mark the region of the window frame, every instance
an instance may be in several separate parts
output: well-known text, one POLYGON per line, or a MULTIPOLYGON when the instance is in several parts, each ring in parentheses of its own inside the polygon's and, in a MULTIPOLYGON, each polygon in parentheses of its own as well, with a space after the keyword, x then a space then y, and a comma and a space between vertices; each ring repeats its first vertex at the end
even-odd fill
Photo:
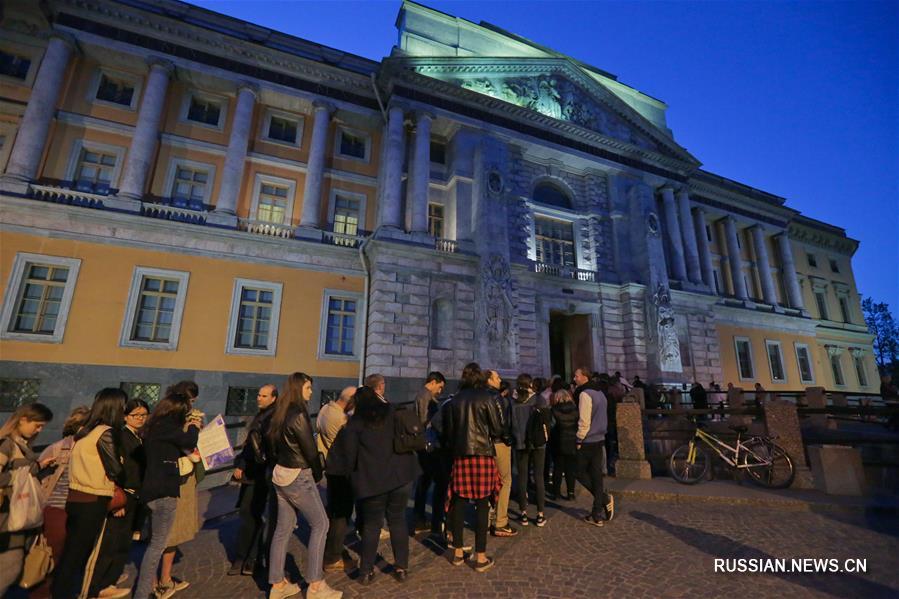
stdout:
MULTIPOLYGON (((40 393, 41 379, 28 377, 24 378, 8 377, 0 377, 0 385, 7 384, 21 383, 23 387, 29 384, 33 384, 36 388, 32 401, 21 401, 21 395, 17 395, 15 406, 8 407, 0 400, 0 413, 11 413, 22 406, 40 401, 40 393)), ((20 389, 21 392, 27 389, 20 389)))
POLYGON ((196 170, 205 169, 208 173, 208 183, 203 200, 204 205, 210 205, 211 201, 213 188, 215 184, 216 168, 214 164, 201 162, 182 158, 171 158, 169 164, 164 182, 163 193, 165 198, 174 201, 174 187, 177 171, 179 167, 183 167, 196 170))
POLYGON ((77 181, 76 176, 82 152, 88 151, 114 154, 117 159, 110 178, 109 193, 112 194, 112 190, 118 190, 126 149, 125 147, 102 143, 82 138, 74 141, 66 170, 65 181, 70 182, 72 190, 76 189, 77 181))
POLYGON ((6 170, 9 157, 18 132, 18 124, 12 123, 0 122, 0 136, 4 136, 6 140, 0 150, 0 173, 6 170))
POLYGON ((794 352, 796 356, 797 364, 797 369, 799 373, 800 383, 808 385, 815 383, 815 379, 814 364, 811 350, 808 344, 795 342, 794 345, 794 352), (804 349, 811 377, 810 379, 804 379, 801 366, 800 365, 801 362, 799 353, 800 349, 804 349))
POLYGON ((833 258, 828 258, 829 266, 831 272, 836 274, 840 274, 841 272, 839 265, 838 260, 833 258))
POLYGON ((119 343, 120 347, 124 347, 170 351, 177 351, 190 274, 189 272, 154 268, 150 267, 136 266, 133 271, 131 284, 129 290, 119 343), (141 295, 142 282, 145 276, 157 277, 178 280, 178 289, 171 323, 169 340, 165 342, 144 341, 131 339, 135 320, 137 315, 138 301, 141 295))
POLYGON ((813 289, 813 293, 815 300, 816 308, 818 312, 819 320, 830 320, 829 307, 827 304, 827 297, 826 290, 822 289, 813 289))
POLYGON ((753 352, 751 340, 749 337, 741 336, 735 336, 734 339, 735 359, 738 371, 738 377, 740 381, 756 381, 756 375, 753 352), (747 345, 749 353, 749 365, 752 371, 749 377, 745 377, 740 362, 739 342, 745 342, 747 345))
POLYGON ((276 226, 292 226, 294 206, 296 202, 296 180, 284 178, 257 172, 254 178, 253 193, 249 215, 250 220, 257 222, 266 222, 276 226), (288 190, 287 194, 284 218, 281 223, 270 223, 270 221, 258 221, 257 216, 261 191, 261 187, 265 184, 269 184, 277 186, 287 186, 288 190))
POLYGON ((227 121, 229 102, 229 98, 225 96, 198 90, 187 90, 184 95, 179 113, 179 122, 191 126, 198 126, 217 131, 224 131, 225 124, 227 121), (192 120, 188 118, 191 102, 194 97, 207 102, 217 102, 221 105, 218 124, 214 125, 192 120))
MULTIPOLYGON (((446 239, 447 214, 445 205, 442 202, 428 201, 428 233, 436 239, 446 239), (431 207, 433 206, 439 207, 441 213, 439 217, 441 232, 440 236, 435 235, 431 225, 432 221, 431 207)), ((435 221, 438 217, 434 215, 435 221)))
POLYGON ((317 356, 318 360, 339 361, 359 361, 361 354, 363 333, 365 324, 366 307, 362 293, 335 289, 324 289, 322 298, 317 356), (356 315, 356 321, 354 327, 353 351, 352 355, 343 355, 326 353, 327 341, 327 323, 329 311, 329 304, 331 299, 341 299, 355 301, 357 306, 356 315))
POLYGON ((225 348, 225 353, 229 355, 264 356, 276 356, 281 303, 284 283, 241 278, 235 278, 232 293, 231 306, 225 348), (269 335, 267 347, 263 349, 236 347, 235 342, 242 291, 247 287, 273 292, 272 310, 269 325, 269 335))
POLYGON ((542 217, 569 222, 573 228, 573 237, 575 260, 574 269, 589 269, 583 255, 583 242, 581 228, 581 216, 576 212, 543 205, 528 200, 527 205, 531 213, 531 221, 528 254, 528 258, 536 263, 537 259, 536 222, 536 217, 542 217))
POLYGON ((15 256, 4 295, 2 311, 0 311, 0 339, 49 343, 62 343, 81 264, 81 258, 68 258, 23 252, 19 252, 15 256), (29 333, 10 330, 11 320, 19 302, 25 270, 28 264, 43 264, 59 267, 67 267, 69 271, 61 299, 53 333, 49 335, 34 333, 29 333))
POLYGON ((808 267, 817 269, 818 267, 817 260, 817 256, 810 252, 806 252, 806 259, 808 267))
POLYGON ((765 339, 766 354, 769 367, 769 371, 770 379, 773 384, 787 384, 788 380, 788 375, 785 363, 782 342, 778 340, 765 339), (776 379, 774 375, 774 366, 771 360, 771 353, 770 349, 772 346, 777 348, 780 365, 780 369, 783 375, 783 379, 776 379))
MULTIPOLYGON (((352 192, 336 188, 331 188, 329 195, 329 199, 327 221, 329 231, 334 232, 334 221, 336 210, 336 200, 338 195, 359 201, 359 222, 356 235, 359 236, 361 232, 366 230, 365 226, 367 214, 367 203, 368 197, 365 193, 352 192)), ((348 235, 345 233, 339 233, 342 235, 348 235)))
POLYGON ((30 61, 28 71, 24 79, 19 79, 8 75, 0 74, 0 82, 31 88, 33 88, 34 82, 37 72, 46 52, 46 47, 34 46, 16 41, 12 40, 4 40, 2 46, 2 50, 12 54, 28 58, 30 61))
POLYGON ((133 74, 104 67, 99 67, 96 71, 92 79, 87 98, 89 103, 116 108, 129 111, 136 111, 142 91, 142 78, 133 74), (97 98, 101 82, 104 75, 112 79, 123 80, 132 84, 133 88, 133 94, 129 105, 121 104, 97 98))
POLYGON ((852 324, 851 309, 849 301, 849 296, 845 294, 838 294, 837 296, 838 304, 842 318, 844 323, 852 324))
POLYGON ((335 131, 334 144, 334 157, 339 159, 355 161, 366 164, 370 163, 371 157, 372 136, 369 132, 359 129, 342 126, 338 126, 335 131), (354 156, 343 154, 340 148, 342 135, 345 133, 357 137, 363 138, 365 142, 365 156, 361 158, 354 156))
POLYGON ((841 356, 842 352, 838 353, 828 354, 829 362, 830 360, 831 374, 835 387, 846 387, 846 380, 845 373, 842 368, 841 356), (837 372, 838 370, 842 382, 837 382, 837 372), (833 368, 836 364, 837 369, 833 368))
POLYGON ((266 143, 274 144, 293 149, 297 149, 302 147, 302 143, 305 124, 305 119, 303 115, 289 112, 269 107, 266 107, 261 120, 260 118, 259 140, 266 143), (268 134, 272 117, 279 118, 296 122, 297 128, 297 134, 296 141, 292 143, 282 140, 270 138, 268 134))
POLYGON ((864 358, 864 354, 854 355, 855 354, 850 354, 852 358, 855 372, 859 387, 869 387, 868 376, 864 358))

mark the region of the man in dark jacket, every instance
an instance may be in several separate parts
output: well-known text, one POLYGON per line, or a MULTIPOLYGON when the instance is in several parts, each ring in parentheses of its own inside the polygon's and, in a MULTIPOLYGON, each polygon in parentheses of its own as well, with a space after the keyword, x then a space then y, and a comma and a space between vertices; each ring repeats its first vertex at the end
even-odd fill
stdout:
MULTIPOLYGON (((443 518, 443 509, 438 510, 437 505, 442 504, 444 498, 434 495, 432 501, 432 513, 431 524, 427 522, 425 513, 427 497, 429 489, 439 475, 439 456, 426 450, 418 451, 418 458, 422 473, 416 485, 414 501, 414 510, 416 521, 414 532, 417 533, 429 530, 434 533, 439 533, 443 518)), ((422 425, 426 427, 438 408, 439 404, 438 397, 443 391, 446 381, 442 373, 435 371, 429 373, 424 385, 415 398, 415 408, 422 425)))
POLYGON ((247 435, 242 451, 235 457, 233 477, 241 486, 238 502, 240 520, 235 557, 226 575, 252 575, 258 555, 266 556, 265 546, 268 535, 263 534, 270 489, 270 484, 266 477, 267 465, 264 441, 278 393, 276 385, 268 384, 260 388, 257 395, 257 405, 259 410, 247 427, 247 435))
POLYGON ((496 454, 496 462, 502 483, 495 511, 495 519, 491 532, 495 537, 512 537, 518 534, 517 530, 508 523, 508 513, 512 484, 512 460, 511 405, 510 400, 499 392, 502 379, 496 370, 488 370, 487 386, 496 404, 501 421, 501 434, 493 441, 496 454))

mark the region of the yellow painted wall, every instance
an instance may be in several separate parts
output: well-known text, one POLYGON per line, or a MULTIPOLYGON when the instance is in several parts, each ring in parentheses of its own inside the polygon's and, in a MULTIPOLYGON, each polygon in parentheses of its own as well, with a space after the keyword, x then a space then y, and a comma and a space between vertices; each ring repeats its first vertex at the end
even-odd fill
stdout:
MULTIPOLYGON (((140 104, 140 96, 133 110, 127 107, 118 107, 105 103, 94 102, 91 93, 101 67, 100 63, 89 57, 82 56, 72 63, 70 84, 60 106, 61 110, 134 126, 137 122, 137 117, 140 104)), ((134 91, 138 96, 142 95, 146 81, 145 73, 133 72, 118 67, 110 70, 133 77, 141 82, 140 87, 134 91)))
MULTIPOLYGON (((80 139, 87 140, 123 149, 122 160, 127 160, 127 153, 130 143, 130 138, 124 135, 56 122, 50 133, 41 177, 56 179, 66 179, 67 169, 71 159, 75 142, 80 139)), ((112 187, 117 188, 121 182, 120 178, 123 168, 119 168, 119 180, 112 181, 112 187)))
POLYGON ((216 371, 284 373, 300 370, 323 376, 354 377, 358 375, 358 362, 320 361, 316 359, 323 292, 325 288, 359 292, 363 291, 363 278, 343 275, 193 256, 182 254, 5 232, 0 235, 0 279, 5 293, 16 252, 25 252, 82 259, 63 343, 57 344, 2 340, 2 360, 207 370, 216 371), (119 347, 119 340, 134 269, 137 265, 191 272, 178 348, 175 352, 119 347), (224 354, 234 281, 238 277, 283 283, 279 330, 276 356, 239 356, 224 354))

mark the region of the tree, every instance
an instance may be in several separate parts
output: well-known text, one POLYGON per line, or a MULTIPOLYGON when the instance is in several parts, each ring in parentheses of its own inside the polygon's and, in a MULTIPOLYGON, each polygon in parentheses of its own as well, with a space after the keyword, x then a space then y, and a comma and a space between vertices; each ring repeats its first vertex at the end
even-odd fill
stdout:
POLYGON ((870 331, 875 337, 873 344, 873 349, 876 361, 882 373, 890 370, 899 359, 899 326, 890 311, 887 303, 875 303, 871 297, 863 299, 862 306, 865 321, 870 331))

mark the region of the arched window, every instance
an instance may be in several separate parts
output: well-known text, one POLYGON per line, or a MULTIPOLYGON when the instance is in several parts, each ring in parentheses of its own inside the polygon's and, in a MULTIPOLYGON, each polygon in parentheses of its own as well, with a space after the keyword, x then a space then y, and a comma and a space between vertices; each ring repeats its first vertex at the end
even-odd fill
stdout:
POLYGON ((547 181, 537 183, 533 193, 533 200, 539 203, 567 209, 572 209, 571 201, 567 193, 557 185, 547 181))
POLYGON ((439 299, 434 301, 432 305, 431 320, 430 348, 434 349, 451 349, 453 329, 452 322, 453 317, 452 312, 452 303, 447 299, 439 299))

